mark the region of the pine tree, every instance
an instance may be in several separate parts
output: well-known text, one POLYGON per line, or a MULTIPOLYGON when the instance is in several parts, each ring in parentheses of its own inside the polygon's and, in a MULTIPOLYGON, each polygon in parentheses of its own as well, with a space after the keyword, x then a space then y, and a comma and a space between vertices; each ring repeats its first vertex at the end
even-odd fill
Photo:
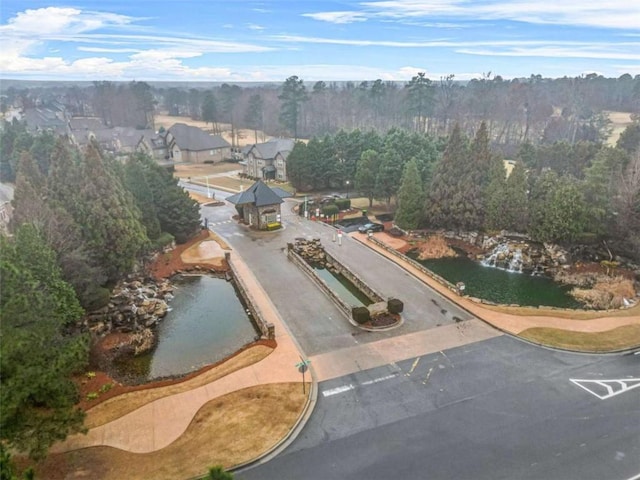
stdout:
POLYGON ((159 166, 151 159, 145 156, 140 156, 137 160, 143 163, 146 181, 150 189, 161 230, 170 234, 174 237, 177 243, 184 243, 196 233, 200 227, 200 206, 183 188, 178 185, 178 180, 171 175, 167 170, 159 166))
POLYGON ((77 224, 81 227, 83 237, 110 279, 115 280, 132 269, 136 260, 148 245, 148 238, 141 222, 141 215, 132 198, 126 191, 116 176, 107 168, 96 145, 90 144, 85 153, 82 168, 82 177, 84 181, 78 192, 78 202, 72 214, 77 224))
POLYGON ((382 156, 380 165, 376 176, 375 189, 377 198, 384 199, 389 207, 391 202, 391 198, 396 195, 399 188, 402 175, 402 164, 400 156, 393 151, 385 151, 382 156))
POLYGON ((405 166, 400 188, 398 194, 398 209, 395 216, 395 223, 401 228, 410 230, 418 228, 423 217, 422 211, 424 204, 424 195, 421 178, 416 160, 412 158, 405 166))
POLYGON ((489 182, 484 192, 485 204, 485 228, 488 230, 499 230, 507 228, 508 222, 504 215, 504 209, 509 200, 507 197, 506 186, 506 172, 502 161, 496 156, 489 171, 489 182))
POLYGON ((32 458, 41 459, 53 443, 64 439, 68 434, 83 431, 83 412, 75 407, 78 397, 77 387, 69 377, 87 363, 88 341, 84 336, 64 335, 65 328, 79 320, 83 312, 72 288, 62 280, 53 251, 49 248, 33 226, 25 224, 16 230, 14 238, 0 237, 0 278, 2 294, 0 298, 0 330, 2 338, 0 345, 0 365, 2 373, 0 380, 0 439, 16 450, 28 453, 32 458))
POLYGON ((134 155, 128 161, 125 167, 124 176, 125 185, 129 192, 133 195, 136 204, 142 215, 141 219, 146 229, 147 236, 152 240, 156 239, 160 236, 161 230, 152 190, 149 185, 144 166, 139 155, 134 155))
POLYGON ((296 76, 291 76, 284 82, 279 98, 282 102, 281 106, 280 119, 281 124, 291 132, 296 141, 298 138, 298 127, 301 107, 303 103, 309 99, 303 81, 296 76))
POLYGON ((467 195, 471 180, 467 167, 469 152, 466 139, 462 135, 460 127, 456 124, 453 129, 441 160, 436 167, 433 179, 429 191, 425 211, 427 222, 432 228, 454 228, 467 229, 476 223, 474 215, 475 211, 467 195))
POLYGON ((369 207, 372 207, 374 197, 376 193, 376 179, 380 161, 378 153, 374 150, 365 150, 357 164, 357 169, 355 175, 355 189, 369 199, 369 207))

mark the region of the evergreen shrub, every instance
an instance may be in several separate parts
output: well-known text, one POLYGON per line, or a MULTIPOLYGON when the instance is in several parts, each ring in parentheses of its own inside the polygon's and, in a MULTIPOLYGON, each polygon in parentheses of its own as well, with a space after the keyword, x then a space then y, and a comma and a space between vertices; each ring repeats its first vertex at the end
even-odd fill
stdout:
POLYGON ((388 301, 387 308, 389 312, 390 313, 394 314, 398 314, 402 312, 403 310, 403 303, 402 301, 398 299, 393 298, 388 301))
POLYGON ((352 307, 352 318, 359 324, 363 324, 368 322, 371 318, 369 310, 365 306, 352 307))

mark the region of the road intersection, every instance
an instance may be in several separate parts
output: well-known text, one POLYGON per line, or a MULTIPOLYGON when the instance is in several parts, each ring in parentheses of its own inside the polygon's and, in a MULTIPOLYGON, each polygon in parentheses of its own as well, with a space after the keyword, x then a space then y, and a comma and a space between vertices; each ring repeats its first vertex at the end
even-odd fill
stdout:
MULTIPOLYGON (((241 479, 374 479, 378 478, 479 479, 630 479, 640 473, 640 388, 640 355, 584 355, 542 349, 496 331, 359 242, 346 236, 341 246, 334 242, 331 227, 304 220, 291 212, 292 200, 283 205, 283 230, 276 232, 256 232, 230 221, 234 211, 229 205, 201 208, 210 228, 226 240, 250 267, 307 357, 318 381, 319 396, 314 411, 299 436, 277 457, 236 474, 241 479), (284 249, 296 237, 319 238, 328 251, 382 293, 405 301, 405 325, 393 331, 366 333, 350 325, 335 306, 316 289, 312 281, 287 260, 284 249)), ((216 199, 227 196, 217 190, 216 199)))

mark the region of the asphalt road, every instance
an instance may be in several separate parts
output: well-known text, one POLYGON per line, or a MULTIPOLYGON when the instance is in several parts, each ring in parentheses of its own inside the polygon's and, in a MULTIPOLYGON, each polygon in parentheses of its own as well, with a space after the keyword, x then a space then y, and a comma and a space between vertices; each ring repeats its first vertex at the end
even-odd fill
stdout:
MULTIPOLYGON (((301 434, 288 449, 271 461, 236 474, 237 478, 245 480, 328 479, 432 479, 629 480, 640 473, 640 388, 628 390, 604 400, 573 383, 571 379, 622 379, 640 376, 640 359, 636 356, 591 356, 548 351, 505 336, 320 383, 317 407, 301 434)), ((605 392, 601 386, 585 384, 597 393, 605 392)))
MULTIPOLYGON (((317 405, 302 432, 283 453, 270 461, 235 474, 239 479, 421 479, 640 480, 640 388, 624 388, 640 384, 629 379, 640 378, 640 355, 604 356, 562 353, 536 347, 504 335, 493 339, 368 370, 320 383, 317 405), (610 383, 596 384, 588 380, 614 380, 610 383)), ((340 246, 334 241, 332 228, 302 220, 290 212, 290 200, 283 207, 284 230, 277 232, 253 232, 231 220, 234 210, 231 205, 201 208, 211 228, 227 240, 251 267, 305 353, 309 356, 345 347, 360 343, 435 327, 455 321, 455 317, 466 319, 471 316, 435 293, 388 260, 345 236, 340 246), (405 302, 405 326, 386 333, 366 334, 351 326, 333 304, 284 255, 285 244, 300 236, 321 239, 327 250, 386 296, 396 296, 405 302)), ((229 194, 215 192, 219 200, 229 194)))
POLYGON ((373 341, 432 328, 473 317, 419 281, 389 260, 349 237, 343 236, 340 246, 333 238, 335 231, 332 227, 302 219, 292 212, 293 202, 288 200, 282 207, 282 219, 285 229, 275 232, 259 232, 253 231, 230 220, 235 211, 232 206, 202 207, 203 216, 207 218, 209 227, 224 238, 245 260, 271 299, 306 355, 310 356, 373 341), (298 267, 288 260, 285 253, 286 245, 297 237, 320 238, 327 251, 356 273, 385 298, 396 297, 404 301, 404 324, 398 329, 385 332, 367 333, 351 325, 341 312, 298 267))

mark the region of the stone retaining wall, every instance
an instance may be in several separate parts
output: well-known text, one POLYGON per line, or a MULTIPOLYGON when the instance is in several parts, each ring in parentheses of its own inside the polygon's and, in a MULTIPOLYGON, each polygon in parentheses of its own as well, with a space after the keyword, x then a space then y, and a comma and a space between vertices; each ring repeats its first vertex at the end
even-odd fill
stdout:
MULTIPOLYGON (((347 317, 351 322, 351 311, 352 307, 342 300, 314 271, 312 267, 298 254, 291 248, 287 248, 287 257, 294 263, 312 279, 324 293, 328 295, 336 304, 338 307, 347 317)), ((336 260, 330 259, 334 262, 336 260)))
POLYGON ((456 294, 460 295, 460 291, 455 285, 428 269, 418 262, 410 258, 372 236, 367 238, 368 240, 404 261, 431 278, 435 280, 456 294))
POLYGON ((366 284, 361 278, 352 272, 334 258, 325 250, 326 259, 328 264, 352 283, 372 301, 372 303, 377 303, 386 301, 383 297, 366 284))
POLYGON ((231 257, 231 252, 225 252, 225 259, 230 269, 230 273, 239 291, 242 296, 253 319, 263 338, 272 340, 275 339, 275 328, 273 324, 265 320, 261 312, 257 307, 247 287, 241 277, 237 274, 235 266, 231 257))

